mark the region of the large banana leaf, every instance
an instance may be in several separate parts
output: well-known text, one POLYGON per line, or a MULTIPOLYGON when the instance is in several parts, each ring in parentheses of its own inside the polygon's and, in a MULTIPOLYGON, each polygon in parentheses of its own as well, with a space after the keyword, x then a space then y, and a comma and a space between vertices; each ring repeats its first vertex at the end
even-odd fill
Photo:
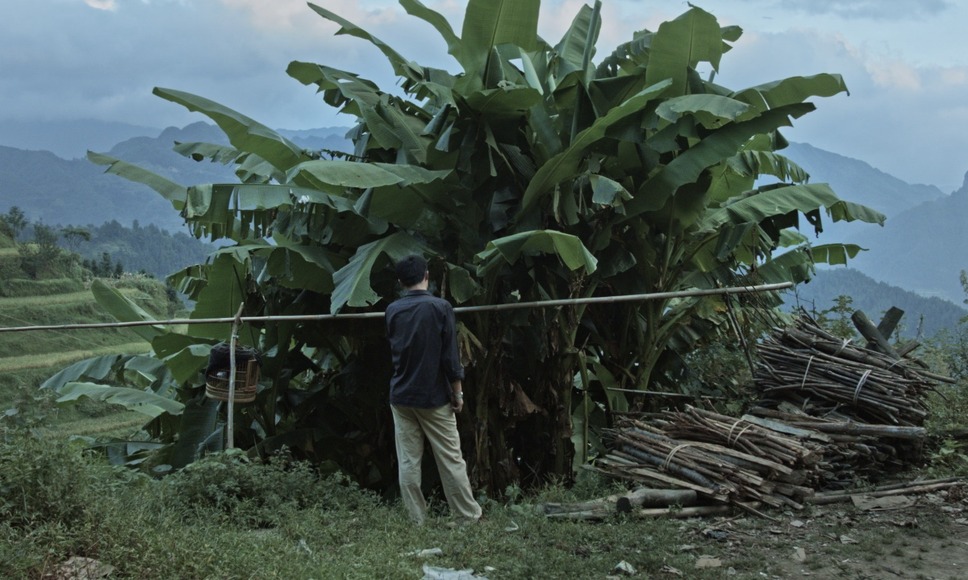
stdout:
POLYGON ((696 94, 670 98, 659 105, 655 111, 658 116, 670 122, 674 123, 684 116, 692 115, 704 126, 708 128, 716 128, 728 122, 737 120, 750 109, 750 105, 728 97, 710 94, 696 94))
POLYGON ((160 194, 171 203, 174 208, 180 211, 184 206, 187 195, 187 188, 169 180, 153 172, 109 156, 88 151, 87 158, 95 164, 108 166, 107 173, 111 173, 132 181, 146 185, 160 194))
POLYGON ((542 96, 538 90, 530 87, 518 87, 507 89, 488 89, 476 92, 467 97, 467 103, 473 110, 490 119, 520 117, 527 111, 541 102, 542 96))
MULTIPOLYGON (((214 259, 208 270, 206 283, 196 297, 197 302, 190 318, 233 318, 246 297, 248 284, 249 268, 248 253, 243 250, 244 258, 240 258, 238 254, 226 252, 219 253, 214 259)), ((188 327, 191 336, 227 340, 231 332, 231 323, 223 324, 195 324, 188 327)), ((247 324, 243 324, 242 339, 254 342, 249 335, 247 324)))
POLYGON ((804 169, 786 157, 771 151, 755 150, 744 150, 726 161, 727 165, 738 174, 745 177, 758 177, 764 175, 772 175, 783 181, 790 181, 801 183, 808 181, 809 175, 804 169))
POLYGON ((562 232, 550 230, 535 230, 511 235, 488 242, 487 247, 474 258, 479 263, 478 272, 489 271, 502 261, 512 265, 523 255, 556 254, 571 271, 583 270, 585 274, 592 274, 597 268, 598 261, 587 249, 578 237, 562 232))
MULTIPOLYGON (((219 403, 213 399, 203 398, 193 400, 186 404, 182 414, 176 442, 170 447, 164 455, 170 465, 176 469, 183 467, 199 458, 205 446, 214 433, 221 434, 222 430, 217 425, 219 403)), ((221 438, 217 445, 221 448, 221 438)))
POLYGON ((745 100, 759 110, 771 109, 802 102, 807 98, 816 96, 823 97, 829 97, 844 92, 849 92, 843 79, 840 75, 823 73, 818 75, 789 77, 781 80, 752 87, 734 93, 732 97, 741 100, 745 100))
MULTIPOLYGON (((827 184, 795 184, 774 188, 742 198, 709 213, 701 222, 701 229, 706 230, 715 230, 727 224, 760 223, 769 218, 796 212, 806 214, 822 208, 831 208, 843 203, 830 188, 827 184)), ((846 212, 842 213, 869 223, 883 223, 884 216, 869 208, 853 204, 856 213, 846 212)))
POLYGON ((424 129, 429 119, 420 119, 403 112, 397 104, 385 98, 377 107, 363 109, 363 116, 371 132, 372 137, 381 148, 399 150, 404 163, 425 163, 427 158, 427 152, 433 142, 430 138, 424 135, 424 129))
POLYGON ((718 71, 724 47, 721 28, 714 16, 698 8, 694 7, 674 20, 662 23, 652 39, 646 76, 646 83, 651 85, 666 79, 672 79, 671 95, 681 95, 686 93, 689 70, 694 67, 701 61, 709 62, 718 71))
POLYGON ((422 67, 409 61, 384 42, 358 26, 338 15, 315 4, 309 3, 309 7, 322 17, 342 26, 336 34, 353 36, 370 42, 381 51, 388 60, 395 74, 413 81, 419 80, 422 76, 422 67))
POLYGON ((300 245, 284 242, 285 246, 272 247, 258 253, 266 255, 266 273, 270 275, 275 282, 282 286, 298 290, 305 289, 324 294, 329 294, 334 289, 333 276, 335 270, 329 250, 325 248, 317 246, 300 245))
POLYGON ((306 85, 315 84, 319 87, 319 91, 324 93, 324 99, 326 103, 341 110, 340 112, 356 116, 362 116, 363 109, 375 107, 379 103, 382 93, 377 85, 370 81, 361 78, 355 74, 322 65, 312 63, 293 61, 288 65, 287 74, 306 85))
POLYGON ((197 161, 209 160, 218 163, 227 164, 237 160, 242 152, 235 148, 227 145, 202 142, 194 142, 176 143, 172 149, 179 154, 197 161))
POLYGON ((443 38, 447 44, 448 48, 448 53, 455 57, 456 60, 463 65, 463 43, 453 30, 450 24, 444 16, 437 12, 429 8, 417 0, 400 0, 400 4, 409 14, 420 18, 433 26, 443 38))
POLYGON ((613 108, 605 116, 598 119, 589 127, 578 134, 569 147, 549 160, 539 168, 533 179, 529 183, 522 200, 521 214, 531 210, 543 195, 550 193, 554 186, 581 173, 580 161, 589 147, 605 137, 609 128, 625 121, 631 116, 641 112, 648 107, 671 86, 671 81, 665 80, 643 90, 620 105, 613 108))
POLYGON ((84 378, 91 380, 104 380, 113 373, 117 364, 129 355, 107 355, 79 361, 61 370, 46 380, 40 385, 40 389, 47 389, 58 391, 66 384, 84 378))
POLYGON ((854 244, 826 244, 823 245, 809 247, 812 258, 815 263, 825 263, 831 265, 847 265, 849 259, 855 258, 864 248, 854 244))
POLYGON ((221 128, 235 148, 257 155, 270 163, 279 170, 284 171, 309 158, 299 146, 271 129, 246 116, 208 99, 181 91, 157 87, 152 91, 157 96, 182 105, 191 111, 201 113, 209 117, 221 128))
POLYGON ((490 57, 492 48, 502 44, 511 44, 529 51, 535 50, 538 42, 537 28, 540 0, 470 0, 465 13, 461 37, 463 46, 463 62, 465 78, 471 80, 470 86, 474 86, 474 81, 479 81, 490 57))
POLYGON ((831 205, 825 206, 834 221, 852 221, 859 220, 868 223, 876 223, 883 226, 886 219, 885 215, 873 209, 863 205, 843 200, 839 200, 831 205))
POLYGON ((782 126, 790 126, 790 117, 799 117, 815 108, 812 104, 805 103, 792 105, 768 111, 757 117, 744 121, 729 124, 717 130, 694 146, 684 151, 645 182, 632 200, 626 206, 628 219, 634 217, 643 212, 660 209, 679 187, 689 183, 694 183, 705 169, 719 163, 735 154, 745 142, 755 135, 772 131, 782 126))
POLYGON ((766 284, 788 282, 801 283, 810 279, 814 270, 814 265, 808 248, 804 246, 783 253, 758 266, 756 270, 757 278, 766 284))
POLYGON ((573 20, 568 30, 555 48, 559 60, 557 72, 558 84, 568 75, 574 72, 581 72, 586 85, 594 71, 590 69, 591 59, 594 55, 601 27, 601 20, 600 16, 601 0, 596 0, 594 8, 584 5, 580 7, 579 12, 573 20))
POLYGON ((71 403, 84 396, 111 404, 121 405, 127 409, 154 418, 166 413, 177 415, 183 411, 184 405, 172 399, 158 395, 152 392, 122 387, 116 387, 84 382, 70 382, 58 391, 61 396, 57 399, 57 403, 71 403))
POLYGON ((382 239, 360 246, 348 263, 334 274, 335 287, 331 297, 331 312, 336 315, 345 304, 354 307, 365 307, 375 303, 381 298, 370 286, 370 277, 373 269, 384 256, 394 261, 401 259, 411 254, 426 252, 426 247, 405 232, 397 232, 382 239))
POLYGON ((447 170, 428 170, 416 165, 380 163, 365 163, 335 160, 311 160, 294 167, 291 173, 302 175, 319 187, 338 194, 346 188, 364 189, 394 185, 405 187, 415 184, 424 184, 446 178, 451 172, 447 170))
MULTIPOLYGON (((156 319, 135 303, 122 294, 99 279, 95 279, 92 283, 91 288, 93 295, 100 306, 106 310, 120 322, 132 322, 151 321, 156 319)), ((159 335, 165 332, 161 326, 139 326, 131 327, 132 331, 145 340, 149 342, 159 335)))
POLYGON ((197 380, 200 372, 206 367, 214 340, 197 338, 197 337, 180 334, 171 333, 159 337, 153 341, 152 345, 158 357, 162 359, 175 380, 180 384, 197 380))

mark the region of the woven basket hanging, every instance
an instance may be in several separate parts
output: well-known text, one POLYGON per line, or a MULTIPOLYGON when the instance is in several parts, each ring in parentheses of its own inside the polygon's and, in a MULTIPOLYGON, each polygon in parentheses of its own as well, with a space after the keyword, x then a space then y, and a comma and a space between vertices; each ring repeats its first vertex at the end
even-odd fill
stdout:
MULTIPOLYGON (((247 403, 255 400, 260 373, 260 362, 258 352, 254 349, 243 347, 236 347, 235 355, 236 361, 236 375, 235 380, 234 403, 247 403)), ((206 397, 224 402, 229 400, 230 354, 230 346, 224 343, 220 343, 212 348, 209 359, 209 364, 206 370, 206 397)))

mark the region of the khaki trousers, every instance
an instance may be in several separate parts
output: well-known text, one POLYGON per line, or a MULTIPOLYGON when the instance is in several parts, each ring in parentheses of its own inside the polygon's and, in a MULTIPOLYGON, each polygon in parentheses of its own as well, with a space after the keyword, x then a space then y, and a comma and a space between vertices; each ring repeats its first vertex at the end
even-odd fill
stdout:
POLYGON ((395 443, 399 467, 399 482, 403 503, 411 518, 418 523, 423 523, 427 513, 427 505, 421 489, 421 464, 424 448, 424 436, 429 440, 438 469, 445 496, 452 512, 459 520, 474 521, 480 518, 482 511, 473 496, 460 446, 459 436, 456 426, 456 416, 450 405, 429 409, 391 406, 395 428, 395 443))

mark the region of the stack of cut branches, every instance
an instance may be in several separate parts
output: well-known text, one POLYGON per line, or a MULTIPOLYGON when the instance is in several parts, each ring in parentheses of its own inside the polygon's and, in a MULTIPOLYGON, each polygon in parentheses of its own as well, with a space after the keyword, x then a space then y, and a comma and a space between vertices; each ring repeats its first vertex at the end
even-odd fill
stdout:
POLYGON ((630 419, 608 433, 612 440, 612 450, 596 462, 597 468, 606 474, 648 485, 661 485, 693 490, 712 500, 746 506, 761 504, 800 508, 804 499, 813 494, 813 488, 805 485, 815 467, 822 460, 822 447, 804 432, 804 437, 782 433, 744 420, 739 420, 689 407, 685 412, 669 412, 649 423, 630 419))
POLYGON ((928 413, 924 398, 939 382, 951 380, 928 372, 919 362, 904 358, 883 339, 885 326, 857 325, 872 348, 858 346, 828 334, 804 313, 792 328, 778 329, 758 348, 761 360, 754 375, 760 399, 748 414, 735 418, 691 407, 639 420, 624 417, 608 434, 612 440, 611 451, 596 462, 596 468, 610 475, 644 485, 694 490, 709 499, 749 507, 760 505, 801 507, 816 491, 851 487, 859 479, 875 480, 882 473, 907 467, 917 456, 926 433, 922 425, 928 413))
POLYGON ((754 376, 760 398, 759 407, 775 408, 784 401, 815 417, 839 418, 843 421, 855 421, 873 425, 922 426, 928 413, 924 397, 942 378, 921 368, 913 360, 894 358, 887 354, 852 344, 824 331, 811 319, 803 315, 794 327, 776 330, 758 349, 761 361, 754 376))

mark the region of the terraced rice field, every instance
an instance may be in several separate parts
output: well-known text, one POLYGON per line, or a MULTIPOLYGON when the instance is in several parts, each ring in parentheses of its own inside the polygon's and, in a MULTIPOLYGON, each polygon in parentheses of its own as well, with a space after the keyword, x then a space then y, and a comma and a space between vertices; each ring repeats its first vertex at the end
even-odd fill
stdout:
MULTIPOLYGON (((151 346, 129 329, 97 329, 93 330, 56 330, 0 333, 0 415, 9 410, 44 417, 43 432, 52 437, 119 435, 123 436, 138 430, 145 421, 145 416, 90 401, 70 407, 60 407, 54 404, 55 394, 41 391, 39 385, 55 373, 75 362, 97 356, 148 352, 151 346)), ((112 319, 96 302, 90 290, 43 294, 50 291, 51 284, 37 283, 37 294, 0 298, 0 327, 11 327, 76 323, 106 322, 112 319)), ((133 288, 121 291, 136 301, 147 301, 151 298, 133 288)), ((0 260, 16 251, 9 248, 0 248, 0 260)), ((28 281, 17 281, 20 287, 31 288, 28 281)), ((63 285, 74 289, 79 285, 63 285)))

